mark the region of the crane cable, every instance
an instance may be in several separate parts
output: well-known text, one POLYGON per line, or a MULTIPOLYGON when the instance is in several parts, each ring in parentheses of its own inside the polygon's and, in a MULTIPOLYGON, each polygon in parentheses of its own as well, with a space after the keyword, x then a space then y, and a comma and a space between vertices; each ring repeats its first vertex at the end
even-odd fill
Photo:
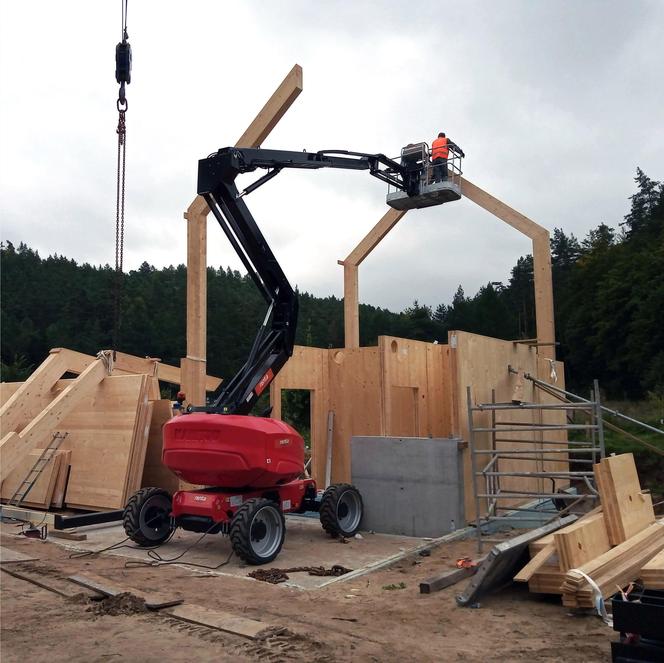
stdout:
POLYGON ((131 47, 128 41, 127 22, 127 6, 128 0, 121 0, 122 10, 122 20, 121 41, 116 46, 116 80, 120 85, 119 93, 116 105, 119 115, 118 123, 116 131, 118 140, 117 147, 116 209, 115 250, 114 316, 112 345, 115 355, 119 342, 121 322, 121 298, 123 282, 123 264, 125 213, 125 182, 126 160, 126 122, 125 115, 128 108, 128 103, 126 97, 125 85, 131 83, 131 68, 132 60, 131 47))

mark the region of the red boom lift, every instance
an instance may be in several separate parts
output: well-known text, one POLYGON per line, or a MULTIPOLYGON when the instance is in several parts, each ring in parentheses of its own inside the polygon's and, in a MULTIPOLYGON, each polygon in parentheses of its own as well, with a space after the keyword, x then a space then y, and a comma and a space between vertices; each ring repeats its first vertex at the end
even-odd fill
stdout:
POLYGON ((143 488, 131 497, 125 508, 123 523, 128 537, 141 546, 156 546, 167 540, 176 527, 203 533, 221 533, 230 536, 234 552, 250 565, 271 562, 280 552, 285 536, 284 513, 318 511, 323 528, 332 536, 353 536, 359 528, 364 502, 356 488, 348 484, 331 485, 321 496, 313 479, 299 478, 304 472, 304 441, 290 425, 268 417, 248 416, 260 397, 293 352, 298 307, 297 297, 246 205, 243 198, 286 168, 317 169, 331 167, 366 171, 403 193, 399 209, 430 206, 431 196, 444 194, 448 200, 459 199, 457 184, 451 182, 428 193, 422 174, 426 165, 402 158, 400 163, 382 155, 341 151, 301 152, 255 149, 224 148, 198 163, 198 188, 269 307, 243 367, 221 390, 214 403, 204 407, 189 407, 185 415, 173 418, 164 426, 163 463, 185 481, 207 487, 176 492, 172 497, 161 488, 143 488), (238 175, 264 168, 268 172, 239 193, 235 181, 238 175))

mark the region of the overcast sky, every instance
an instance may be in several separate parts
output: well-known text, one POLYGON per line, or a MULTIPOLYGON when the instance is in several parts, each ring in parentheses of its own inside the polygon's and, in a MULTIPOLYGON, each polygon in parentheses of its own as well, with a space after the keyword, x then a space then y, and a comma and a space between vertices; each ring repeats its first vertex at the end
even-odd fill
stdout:
MULTIPOLYGON (((602 221, 615 227, 627 211, 637 165, 654 179, 664 179, 664 1, 519 0, 448 2, 267 0, 260 2, 129 0, 128 26, 135 61, 128 96, 126 268, 134 269, 145 260, 159 267, 186 262, 186 228, 182 214, 196 194, 197 159, 235 142, 295 62, 304 68, 304 91, 262 147, 315 150, 336 148, 396 155, 405 143, 431 139, 443 130, 465 150, 464 176, 550 230, 558 226, 581 237, 602 221)), ((27 243, 44 257, 55 252, 91 264, 114 263, 116 125, 114 47, 120 36, 120 1, 2 1, 0 19, 0 211, 2 240, 27 243)), ((401 311, 415 299, 431 305, 449 301, 460 283, 469 295, 489 281, 506 281, 517 258, 531 250, 527 239, 466 199, 434 208, 409 212, 360 268, 360 301, 401 311)), ((285 171, 246 200, 292 283, 319 296, 343 295, 342 268, 337 265, 386 211, 384 185, 363 172, 321 170, 305 172, 285 171)), ((208 236, 210 266, 241 266, 211 215, 208 236)))

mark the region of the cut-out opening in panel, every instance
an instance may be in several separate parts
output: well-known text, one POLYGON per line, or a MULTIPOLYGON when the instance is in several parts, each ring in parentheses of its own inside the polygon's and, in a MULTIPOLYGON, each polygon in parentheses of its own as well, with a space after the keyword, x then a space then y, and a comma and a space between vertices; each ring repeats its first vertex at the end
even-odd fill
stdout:
POLYGON ((311 391, 306 389, 281 389, 281 419, 293 427, 304 439, 306 449, 311 450, 311 406, 312 404, 311 391))

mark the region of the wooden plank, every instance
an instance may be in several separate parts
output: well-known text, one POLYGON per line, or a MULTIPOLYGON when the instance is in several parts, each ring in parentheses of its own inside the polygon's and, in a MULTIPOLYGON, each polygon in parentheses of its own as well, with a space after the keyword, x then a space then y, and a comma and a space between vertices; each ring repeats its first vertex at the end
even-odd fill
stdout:
POLYGON ((610 549, 609 541, 603 513, 599 513, 586 519, 573 524, 553 534, 562 570, 566 571, 572 568, 577 568, 593 558, 597 557, 610 549))
POLYGON ((10 549, 4 546, 0 546, 0 564, 6 564, 21 563, 29 561, 35 561, 39 558, 10 549))
POLYGON ((2 466, 0 470, 0 480, 4 480, 29 452, 34 447, 40 445, 48 435, 55 431, 64 417, 101 382, 106 375, 106 368, 101 360, 96 360, 69 386, 64 390, 19 433, 12 432, 7 434, 0 442, 0 453, 2 457, 2 466))
POLYGON ((556 547, 554 543, 549 543, 543 548, 514 576, 513 580, 517 582, 528 582, 535 573, 541 569, 556 552, 556 547))
MULTIPOLYGON (((457 583, 475 574, 477 571, 478 566, 474 566, 469 568, 456 568, 445 572, 439 575, 426 579, 419 584, 420 594, 427 594, 439 591, 457 583)), ((483 561, 484 557, 476 562, 479 565, 483 561)))
POLYGON ((578 571, 580 570, 594 580, 605 599, 616 592, 616 587, 624 587, 630 582, 637 579, 644 564, 656 554, 664 549, 664 523, 656 522, 614 548, 582 565, 579 569, 572 569, 567 572, 562 586, 563 604, 567 607, 592 607, 594 603, 593 590, 585 579, 578 571))
POLYGON ((600 461, 599 467, 595 466, 595 473, 603 506, 607 515, 607 527, 610 543, 616 545, 625 541, 655 521, 654 510, 652 504, 652 497, 642 491, 632 453, 615 456, 609 456, 600 461))
POLYGON ((34 571, 24 570, 18 571, 13 568, 8 568, 3 566, 1 570, 12 576, 31 583, 39 587, 55 593, 66 598, 72 598, 81 594, 87 595, 88 598, 95 599, 101 598, 103 595, 93 590, 87 590, 82 592, 80 588, 65 580, 34 571))
POLYGON ((640 575, 640 579, 644 586, 649 589, 664 589, 664 550, 653 557, 641 568, 640 575))
POLYGON ((183 602, 183 599, 174 597, 165 593, 142 590, 131 586, 117 583, 107 578, 91 573, 74 575, 67 578, 72 582, 107 596, 116 596, 123 593, 129 593, 145 601, 145 604, 148 609, 155 610, 177 605, 183 602))
POLYGON ((271 625, 231 613, 207 608, 196 605, 183 605, 168 611, 170 615, 182 620, 251 639, 255 639, 271 625))

